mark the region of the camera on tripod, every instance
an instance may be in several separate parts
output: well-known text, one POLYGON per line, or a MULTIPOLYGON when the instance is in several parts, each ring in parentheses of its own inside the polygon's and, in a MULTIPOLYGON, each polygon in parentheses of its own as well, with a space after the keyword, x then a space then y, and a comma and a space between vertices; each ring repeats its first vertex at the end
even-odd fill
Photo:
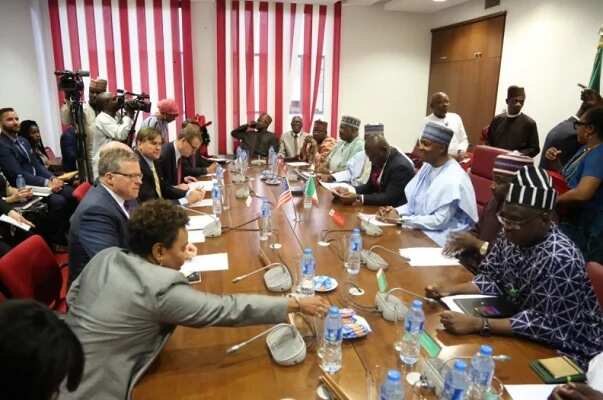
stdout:
POLYGON ((149 113, 151 110, 151 103, 149 95, 144 93, 140 94, 125 91, 119 88, 117 91, 118 102, 118 106, 120 109, 127 108, 132 111, 140 111, 149 113))
POLYGON ((67 70, 61 71, 55 71, 55 74, 58 78, 58 89, 64 91, 67 97, 71 99, 75 99, 80 100, 82 92, 84 88, 84 83, 82 77, 89 77, 89 72, 82 70, 74 72, 67 70))

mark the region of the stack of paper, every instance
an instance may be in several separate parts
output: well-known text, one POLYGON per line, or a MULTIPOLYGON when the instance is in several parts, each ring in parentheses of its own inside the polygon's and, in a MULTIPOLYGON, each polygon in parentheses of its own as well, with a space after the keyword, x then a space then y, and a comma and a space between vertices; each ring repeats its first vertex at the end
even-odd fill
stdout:
POLYGON ((187 207, 211 207, 213 204, 213 200, 210 198, 206 198, 208 199, 203 199, 195 203, 187 205, 189 206, 187 207))
POLYGON ((552 392, 556 385, 532 384, 534 385, 504 385, 513 400, 547 400, 552 392))
POLYGON ((396 224, 379 221, 376 216, 376 214, 372 214, 358 213, 358 217, 360 220, 368 222, 373 224, 377 226, 395 226, 396 224))
POLYGON ((32 192, 34 196, 46 197, 50 195, 52 191, 49 187, 39 186, 27 186, 27 187, 32 189, 32 192))
POLYGON ((202 230, 194 230, 188 232, 188 242, 191 243, 201 243, 205 242, 205 238, 204 233, 202 230))
POLYGON ((204 181, 199 181, 193 182, 188 184, 190 190, 191 189, 198 189, 208 191, 212 190, 213 186, 217 181, 214 179, 210 180, 204 181))
POLYGON ((189 217, 189 222, 186 227, 187 231, 199 230, 203 229, 214 221, 214 217, 211 215, 197 215, 189 217))
POLYGON ((291 167, 296 168, 305 167, 309 167, 307 166, 311 165, 305 162, 287 162, 286 164, 291 167))
POLYGON ((1 214, 3 215, 0 215, 0 221, 3 222, 10 224, 19 228, 25 231, 29 231, 30 230, 30 226, 20 222, 9 216, 5 214, 1 214))
POLYGON ((181 268, 180 271, 186 276, 193 272, 216 271, 228 270, 228 253, 214 253, 216 254, 199 255, 184 263, 181 268))
POLYGON ((400 255, 410 260, 409 264, 414 267, 451 266, 456 266, 460 265, 456 258, 449 257, 442 254, 442 248, 420 247, 399 249, 400 255))

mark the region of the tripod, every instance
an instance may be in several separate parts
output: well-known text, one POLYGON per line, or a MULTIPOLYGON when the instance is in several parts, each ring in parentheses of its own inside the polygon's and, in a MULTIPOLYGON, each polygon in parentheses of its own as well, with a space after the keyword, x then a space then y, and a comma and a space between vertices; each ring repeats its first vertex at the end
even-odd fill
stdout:
POLYGON ((76 162, 79 176, 81 181, 86 181, 92 184, 94 179, 89 159, 88 149, 86 145, 86 134, 85 130, 83 108, 81 100, 81 91, 75 91, 70 93, 66 93, 70 102, 70 111, 72 124, 75 130, 76 142, 76 162))

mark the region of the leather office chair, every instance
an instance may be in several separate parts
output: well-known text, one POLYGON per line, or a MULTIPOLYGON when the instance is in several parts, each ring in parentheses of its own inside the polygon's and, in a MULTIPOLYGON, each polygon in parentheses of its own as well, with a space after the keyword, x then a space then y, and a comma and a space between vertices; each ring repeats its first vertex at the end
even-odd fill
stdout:
POLYGON ((478 145, 473 148, 473 154, 471 168, 469 172, 476 196, 479 215, 481 216, 483 210, 488 203, 492 199, 491 185, 493 181, 492 172, 495 159, 498 155, 507 153, 508 151, 503 149, 482 145, 478 145))
POLYGON ((90 183, 85 181, 80 184, 73 192, 73 197, 76 198, 77 202, 80 203, 88 191, 92 186, 90 183))

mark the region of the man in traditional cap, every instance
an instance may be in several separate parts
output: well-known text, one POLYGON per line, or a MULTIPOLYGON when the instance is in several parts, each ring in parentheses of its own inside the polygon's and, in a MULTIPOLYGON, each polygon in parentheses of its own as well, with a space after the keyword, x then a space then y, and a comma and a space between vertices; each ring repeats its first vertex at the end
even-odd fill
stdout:
POLYGON ((363 139, 359 137, 360 120, 350 116, 342 116, 340 124, 339 134, 340 138, 335 146, 319 167, 319 173, 329 173, 341 171, 345 169, 348 161, 357 153, 363 151, 364 147, 364 143, 363 139))
POLYGON ((514 176, 499 217, 504 230, 480 266, 480 273, 470 281, 461 284, 439 283, 426 287, 427 295, 434 298, 457 294, 477 294, 501 296, 514 305, 518 311, 510 318, 492 319, 448 311, 441 314, 441 321, 446 330, 459 335, 478 333, 487 334, 514 335, 546 343, 560 351, 569 354, 584 368, 590 359, 603 350, 603 316, 585 270, 585 262, 578 248, 552 221, 552 211, 557 197, 550 178, 544 170, 531 166, 525 166, 514 176))
POLYGON ((280 148, 279 153, 288 161, 298 160, 300 155, 301 150, 306 137, 310 136, 309 134, 302 131, 303 125, 303 119, 299 116, 294 116, 291 122, 291 126, 292 130, 283 134, 280 139, 280 148))
POLYGON ((268 131, 268 128, 272 122, 271 116, 264 112, 260 114, 257 120, 242 125, 231 132, 231 136, 241 141, 241 147, 246 150, 251 158, 258 157, 268 157, 270 147, 272 147, 276 153, 279 149, 279 144, 278 140, 273 132, 268 131))
POLYGON ((445 247, 445 253, 458 257, 463 265, 472 271, 477 271, 480 263, 486 255, 499 234, 502 228, 497 215, 500 211, 504 202, 509 186, 517 172, 525 166, 534 164, 532 158, 514 152, 512 153, 498 155, 494 162, 492 173, 493 177, 491 188, 493 196, 484 209, 478 223, 472 232, 460 232, 451 234, 445 247))
POLYGON ((408 202, 397 209, 392 207, 383 207, 378 210, 378 218, 388 222, 400 223, 403 227, 422 230, 438 245, 443 246, 451 232, 468 231, 478 220, 478 216, 475 193, 471 182, 467 174, 454 159, 448 155, 448 146, 453 136, 453 131, 442 125, 432 122, 428 122, 425 127, 419 143, 418 153, 424 162, 422 167, 405 188, 405 195, 408 202))
POLYGON ((441 124, 452 130, 454 134, 448 149, 450 155, 456 159, 459 160, 463 159, 469 144, 467 136, 461 117, 457 114, 448 111, 450 103, 448 95, 442 92, 437 92, 432 95, 430 102, 430 106, 432 113, 425 118, 425 123, 429 122, 433 122, 441 124))
POLYGON ((312 135, 305 138, 300 155, 300 160, 305 161, 313 165, 316 169, 330 153, 336 144, 336 140, 328 135, 328 122, 317 120, 314 122, 312 135))
MULTIPOLYGON (((95 135, 95 121, 96 117, 101 111, 96 101, 98 95, 107 91, 107 81, 98 77, 97 79, 91 79, 89 85, 89 96, 88 103, 83 103, 83 116, 85 135, 85 141, 88 159, 88 163, 92 168, 93 164, 93 139, 95 135)), ((65 103, 61 108, 61 120, 64 125, 72 125, 72 118, 70 110, 70 100, 66 99, 65 103)))
POLYGON ((160 100, 157 104, 157 113, 146 118, 141 125, 141 129, 149 127, 159 130, 161 133, 163 143, 169 143, 169 131, 168 124, 174 121, 179 116, 179 107, 174 99, 167 98, 160 100))
POLYGON ((541 157, 540 167, 549 170, 557 170, 567 164, 581 146, 578 141, 576 129, 574 123, 580 120, 580 117, 589 109, 603 105, 603 100, 600 94, 593 90, 588 88, 581 91, 581 104, 579 109, 576 114, 561 122, 554 127, 547 135, 543 147, 543 154, 544 156, 549 148, 556 148, 555 154, 559 163, 550 160, 545 156, 541 157))
POLYGON ((344 204, 352 204, 357 202, 368 205, 393 206, 399 206, 406 203, 405 188, 414 175, 414 166, 412 162, 395 148, 389 145, 383 133, 383 126, 380 125, 381 132, 376 134, 370 125, 369 131, 374 133, 365 136, 365 154, 371 165, 368 180, 365 184, 355 184, 355 193, 350 193, 344 188, 336 190, 344 204))
POLYGON ((495 116, 491 122, 488 129, 486 144, 496 147, 511 150, 515 150, 530 157, 535 157, 540 151, 538 134, 536 122, 528 116, 521 112, 525 102, 526 97, 524 88, 516 86, 509 86, 506 102, 507 104, 507 109, 505 113, 495 116))

